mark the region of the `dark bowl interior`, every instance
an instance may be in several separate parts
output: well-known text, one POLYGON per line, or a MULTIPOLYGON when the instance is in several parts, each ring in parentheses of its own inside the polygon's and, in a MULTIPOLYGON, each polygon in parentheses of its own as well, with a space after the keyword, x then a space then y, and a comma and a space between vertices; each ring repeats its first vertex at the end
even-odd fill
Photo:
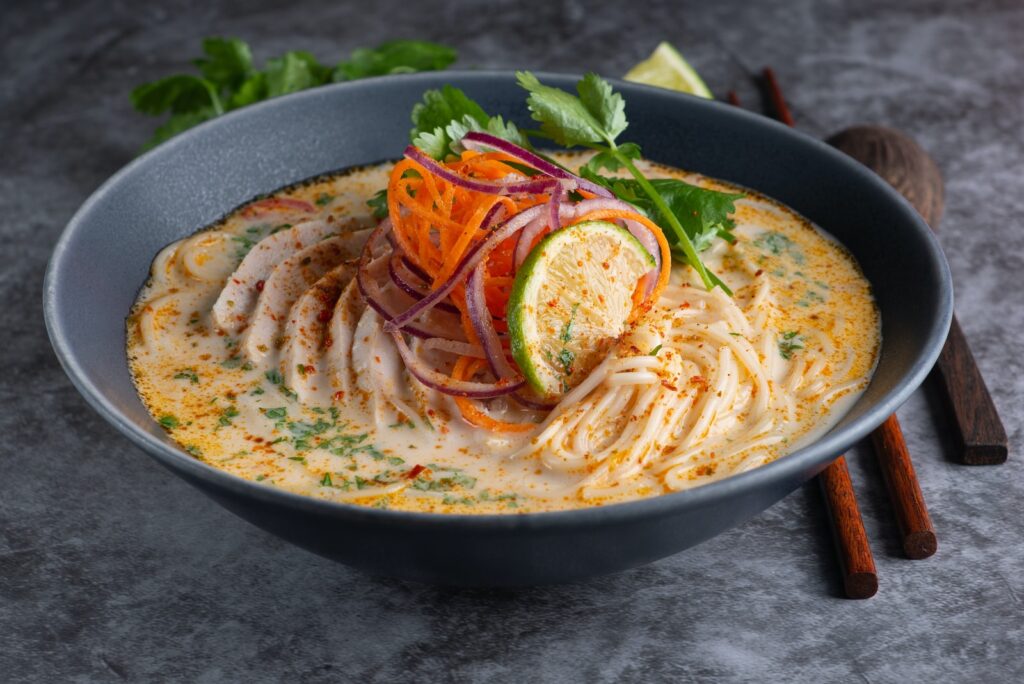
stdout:
MULTIPOLYGON (((124 351, 124 319, 158 249, 204 226, 251 197, 329 170, 397 158, 408 141, 409 113, 425 89, 450 83, 464 89, 487 109, 527 126, 523 95, 510 72, 449 72, 391 77, 336 85, 281 98, 231 114, 188 132, 131 163, 95 192, 69 223, 49 263, 44 298, 47 325, 54 348, 75 385, 100 414, 160 462, 245 519, 310 550, 377 574, 459 585, 522 585, 563 581, 621 570, 683 550, 757 513, 789 493, 891 414, 922 381, 945 339, 952 313, 952 291, 947 265, 931 232, 909 205, 874 174, 824 144, 760 116, 714 102, 629 83, 614 84, 625 95, 630 125, 623 138, 639 143, 648 158, 738 183, 786 203, 833 234, 856 256, 873 287, 883 320, 883 345, 878 368, 868 390, 836 428, 812 445, 762 468, 701 488, 637 502, 566 512, 502 516, 447 516, 386 511, 309 499, 236 478, 197 461, 175 446, 145 411, 130 381, 124 351)), ((540 75, 545 82, 572 90, 576 76, 540 75)))

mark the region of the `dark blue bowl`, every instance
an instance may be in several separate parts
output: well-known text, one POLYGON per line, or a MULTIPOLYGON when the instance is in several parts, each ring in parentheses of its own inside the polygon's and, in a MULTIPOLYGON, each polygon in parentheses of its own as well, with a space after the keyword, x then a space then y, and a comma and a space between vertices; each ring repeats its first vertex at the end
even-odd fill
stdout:
MULTIPOLYGON (((878 368, 867 391, 836 428, 811 445, 758 469, 689 491, 600 508, 522 515, 455 516, 388 511, 311 499, 238 478, 197 461, 175 445, 147 414, 130 380, 125 354, 125 317, 158 249, 209 223, 255 195, 327 171, 399 157, 408 140, 409 112, 424 90, 449 83, 464 89, 488 110, 524 123, 524 94, 510 72, 451 72, 388 77, 326 87, 281 98, 228 115, 189 131, 129 164, 92 195, 67 226, 50 261, 44 292, 46 322, 54 349, 75 385, 100 414, 162 464, 241 517, 309 550, 373 573, 453 585, 507 586, 560 582, 621 570, 673 554, 707 539, 767 508, 803 483, 891 414, 920 384, 937 357, 952 316, 952 290, 947 265, 932 232, 900 196, 871 172, 823 143, 767 119, 730 106, 634 84, 615 83, 626 98, 630 125, 624 138, 641 144, 646 157, 756 189, 789 205, 837 237, 856 256, 873 287, 883 320, 883 344, 878 368)), ((543 74, 543 81, 571 90, 577 77, 543 74)))

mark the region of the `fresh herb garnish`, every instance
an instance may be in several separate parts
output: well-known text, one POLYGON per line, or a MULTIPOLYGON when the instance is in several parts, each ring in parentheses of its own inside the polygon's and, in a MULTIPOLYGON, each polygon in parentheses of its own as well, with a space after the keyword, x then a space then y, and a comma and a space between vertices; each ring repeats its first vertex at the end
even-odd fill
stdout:
POLYGON ((143 149, 148 149, 189 128, 233 110, 267 99, 330 83, 390 74, 444 69, 456 60, 457 54, 452 48, 424 41, 390 41, 371 49, 356 49, 347 61, 343 61, 333 68, 320 64, 312 54, 304 51, 290 51, 279 57, 267 60, 262 70, 255 68, 249 44, 234 38, 209 37, 202 42, 204 56, 193 61, 200 74, 177 74, 138 86, 131 94, 132 105, 141 113, 154 116, 170 113, 166 122, 158 128, 143 149))
POLYGON ((231 426, 233 418, 238 416, 239 412, 236 406, 232 405, 224 409, 219 417, 218 422, 219 426, 225 427, 226 426, 231 426))
POLYGON ((173 376, 174 379, 179 379, 188 380, 192 384, 199 384, 199 377, 194 368, 188 368, 180 371, 173 376))
POLYGON ((436 160, 458 152, 453 147, 469 131, 484 131, 524 147, 530 146, 528 140, 513 123, 504 121, 501 116, 490 116, 474 101, 461 90, 446 84, 442 89, 425 91, 421 102, 413 107, 411 118, 414 126, 410 132, 410 141, 436 160))
POLYGON ((159 424, 167 430, 171 430, 180 426, 180 422, 176 416, 168 414, 161 416, 158 420, 159 424))
POLYGON ((388 208, 387 189, 381 189, 369 200, 365 203, 372 209, 373 216, 378 219, 387 218, 389 210, 388 208))
POLYGON ((560 332, 559 339, 564 343, 570 342, 572 338, 572 327, 574 323, 577 312, 579 308, 579 303, 577 303, 572 306, 570 316, 560 332))
POLYGON ((657 356, 658 352, 662 349, 663 345, 659 344, 652 348, 648 354, 650 356, 657 356))
MULTIPOLYGON (((727 233, 731 226, 718 216, 703 217, 706 201, 694 204, 696 198, 705 198, 705 191, 676 181, 671 184, 653 182, 645 177, 633 162, 640 157, 640 147, 631 143, 618 143, 617 138, 628 126, 623 97, 613 90, 609 82, 590 72, 577 84, 577 95, 542 84, 531 72, 517 72, 518 83, 529 93, 527 103, 533 118, 541 124, 540 135, 566 147, 583 146, 598 151, 586 170, 587 177, 610 187, 617 194, 622 191, 625 200, 649 205, 648 212, 660 219, 659 225, 667 228, 666 235, 687 263, 695 269, 708 290, 718 286, 729 292, 723 282, 707 270, 698 254, 698 241, 703 247, 713 234, 727 233), (615 182, 600 175, 602 168, 613 172, 624 168, 633 179, 632 184, 615 187, 615 182), (664 196, 658 186, 672 194, 664 196)), ((722 194, 711 207, 726 216, 737 196, 722 194)))
POLYGON ((804 348, 804 338, 796 331, 788 331, 783 333, 778 342, 778 348, 780 356, 786 360, 790 360, 794 352, 804 348))

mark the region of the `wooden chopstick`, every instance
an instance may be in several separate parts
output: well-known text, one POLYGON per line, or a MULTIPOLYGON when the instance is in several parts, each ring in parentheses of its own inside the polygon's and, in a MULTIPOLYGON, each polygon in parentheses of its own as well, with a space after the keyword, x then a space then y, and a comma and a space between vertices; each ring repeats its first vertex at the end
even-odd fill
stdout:
POLYGON ((968 465, 997 465, 1005 462, 1008 457, 1008 437, 989 392, 958 321, 954 315, 949 333, 936 365, 952 415, 957 439, 957 454, 962 463, 968 465))
POLYGON ((877 572, 845 458, 841 456, 818 475, 818 480, 828 511, 846 596, 851 599, 868 599, 877 592, 878 584, 877 572))
POLYGON ((902 539, 902 545, 908 559, 924 559, 934 554, 937 548, 937 540, 907 448, 900 425, 894 414, 872 432, 871 439, 896 516, 902 539))
MULTIPOLYGON (((844 456, 840 456, 820 473, 817 478, 826 504, 842 576, 844 594, 851 599, 866 599, 874 596, 878 588, 877 572, 853 486, 844 456)), ((765 86, 768 90, 776 118, 791 127, 795 124, 772 70, 766 67, 763 73, 765 86)), ((727 100, 735 106, 741 106, 735 91, 728 91, 727 100)))
POLYGON ((773 70, 769 67, 764 67, 762 74, 762 78, 772 104, 774 118, 791 127, 795 126, 795 122, 783 96, 773 70))

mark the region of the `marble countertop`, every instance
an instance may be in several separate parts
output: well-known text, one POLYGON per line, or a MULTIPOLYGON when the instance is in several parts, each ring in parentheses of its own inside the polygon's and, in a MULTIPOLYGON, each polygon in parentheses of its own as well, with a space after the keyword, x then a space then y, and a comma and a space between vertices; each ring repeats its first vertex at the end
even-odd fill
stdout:
POLYGON ((288 3, 181 0, 158 7, 85 0, 8 3, 0 13, 0 141, 0 369, 0 670, 5 681, 574 681, 999 682, 1024 680, 1024 457, 1012 447, 1024 442, 1024 301, 1019 282, 1024 265, 1024 8, 1015 3, 881 2, 605 3, 600 11, 580 2, 464 2, 288 3), (70 385, 49 347, 41 315, 41 285, 48 254, 71 214, 102 181, 130 160, 154 124, 131 110, 126 94, 132 85, 180 70, 198 51, 201 36, 233 34, 252 42, 258 60, 301 47, 332 63, 354 48, 396 37, 423 37, 457 45, 461 66, 508 67, 621 74, 663 38, 678 44, 718 95, 734 88, 750 106, 759 101, 749 75, 770 63, 781 80, 801 129, 821 137, 856 122, 882 123, 906 130, 937 158, 946 178, 947 205, 941 233, 956 284, 957 312, 1011 435, 1011 461, 1002 466, 968 468, 951 462, 943 412, 928 383, 899 412, 939 538, 938 555, 918 563, 901 558, 893 514, 870 450, 858 447, 848 458, 881 578, 877 597, 859 602, 842 599, 821 497, 811 484, 758 517, 683 554, 622 574, 568 586, 516 591, 458 591, 368 577, 304 552, 241 521, 162 469, 95 415, 70 385))

